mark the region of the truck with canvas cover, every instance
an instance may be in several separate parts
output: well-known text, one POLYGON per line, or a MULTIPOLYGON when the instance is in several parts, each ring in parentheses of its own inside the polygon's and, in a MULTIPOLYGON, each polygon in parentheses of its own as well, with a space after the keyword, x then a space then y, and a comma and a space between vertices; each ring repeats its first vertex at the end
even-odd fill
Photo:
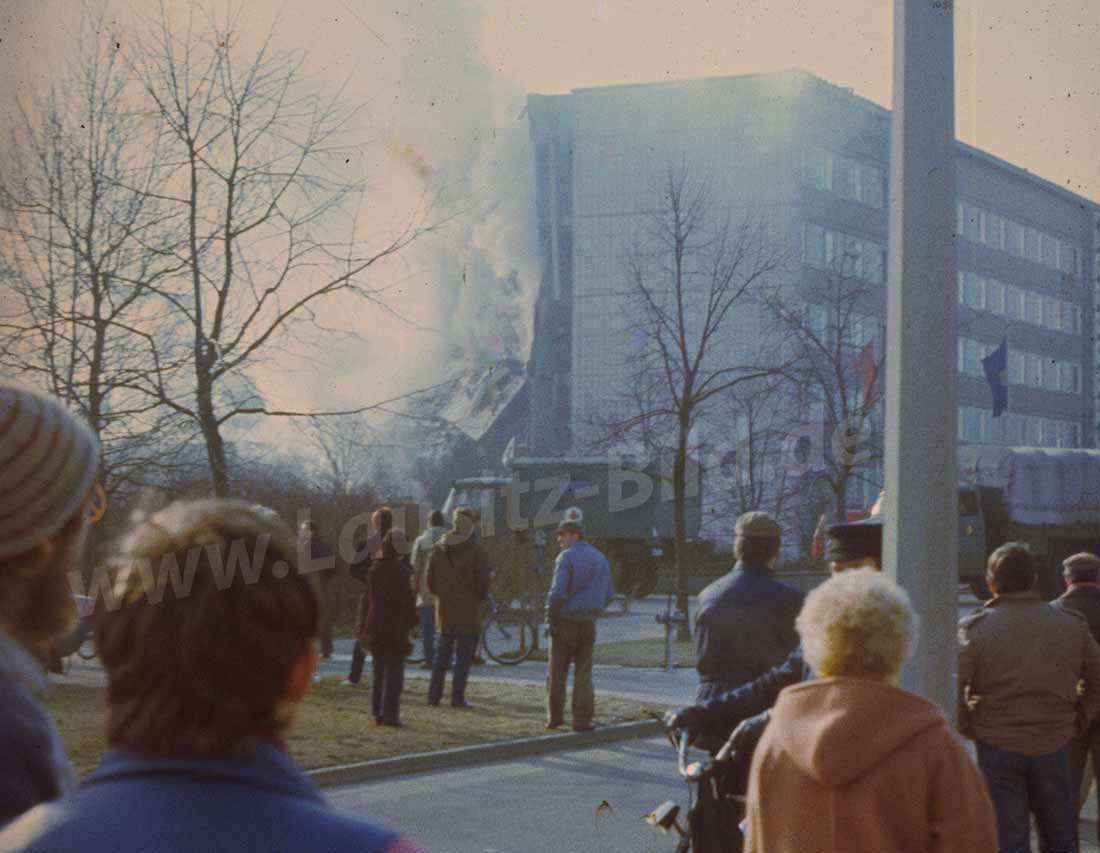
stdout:
POLYGON ((996 547, 1009 541, 1022 541, 1030 545, 1038 560, 1040 591, 1046 600, 1060 595, 1064 588, 1061 572, 1062 561, 1079 550, 1100 553, 1100 450, 965 445, 958 448, 959 478, 966 484, 960 488, 960 581, 968 583, 979 598, 989 596, 984 580, 985 559, 996 547))
MULTIPOLYGON (((586 537, 607 555, 612 564, 617 591, 637 598, 650 594, 657 584, 658 564, 671 552, 675 534, 671 465, 669 459, 639 460, 633 457, 593 456, 589 457, 516 457, 511 461, 509 474, 455 479, 443 509, 445 513, 462 504, 479 509, 482 537, 512 535, 523 541, 541 542, 551 538, 565 508, 575 506, 583 510, 586 537)), ((685 528, 688 539, 697 538, 702 518, 702 491, 700 467, 692 460, 686 479, 685 528)))

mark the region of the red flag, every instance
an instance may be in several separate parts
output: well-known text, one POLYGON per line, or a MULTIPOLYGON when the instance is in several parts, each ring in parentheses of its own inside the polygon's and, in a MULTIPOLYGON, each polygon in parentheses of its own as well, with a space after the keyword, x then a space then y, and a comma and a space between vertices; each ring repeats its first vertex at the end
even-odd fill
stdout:
POLYGON ((854 363, 855 372, 861 381, 863 394, 863 407, 866 408, 871 398, 876 373, 874 351, 874 343, 871 339, 857 357, 854 363))

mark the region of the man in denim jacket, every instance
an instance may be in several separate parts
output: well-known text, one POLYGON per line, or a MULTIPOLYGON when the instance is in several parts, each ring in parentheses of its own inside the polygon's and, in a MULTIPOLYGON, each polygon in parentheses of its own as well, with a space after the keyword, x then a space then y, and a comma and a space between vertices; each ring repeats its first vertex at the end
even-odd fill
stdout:
POLYGON ((574 665, 574 682, 572 698, 572 727, 575 732, 593 729, 594 697, 592 666, 596 631, 595 622, 610 602, 614 594, 608 561, 602 553, 584 539, 583 514, 579 508, 573 507, 566 510, 557 532, 560 552, 556 561, 547 605, 551 634, 551 645, 547 684, 548 700, 547 730, 563 726, 566 683, 570 664, 574 665))

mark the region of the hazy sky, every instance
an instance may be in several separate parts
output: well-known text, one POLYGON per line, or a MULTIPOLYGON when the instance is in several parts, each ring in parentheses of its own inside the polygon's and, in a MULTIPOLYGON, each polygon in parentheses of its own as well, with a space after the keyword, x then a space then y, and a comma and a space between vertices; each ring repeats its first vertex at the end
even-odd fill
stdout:
MULTIPOLYGON (((327 382, 260 382, 285 405, 339 405, 410 387, 438 375, 456 346, 455 329, 479 322, 478 340, 507 340, 506 330, 484 325, 496 314, 484 301, 500 290, 499 281, 513 270, 519 275, 522 316, 537 286, 530 158, 525 121, 519 118, 527 92, 555 93, 588 86, 758 72, 800 67, 889 107, 891 97, 893 4, 887 0, 745 0, 650 2, 639 0, 434 0, 245 0, 237 4, 243 24, 259 33, 278 19, 278 46, 305 49, 308 69, 332 85, 347 81, 347 98, 367 105, 371 136, 386 153, 380 185, 388 202, 415 190, 414 172, 460 182, 480 212, 452 234, 409 255, 407 272, 425 286, 409 289, 401 306, 430 332, 373 329, 369 341, 321 355, 337 373, 327 382), (364 360, 390 359, 390 366, 368 391, 355 378, 364 360)), ((1093 200, 1100 200, 1100 3, 1095 0, 956 0, 957 129, 959 137, 1093 200)), ((42 92, 65 52, 79 9, 78 0, 0 0, 0 75, 8 92, 42 92)), ((155 12, 155 0, 116 0, 109 4, 123 45, 135 12, 155 12)), ((172 19, 186 21, 188 2, 174 0, 172 19)), ((211 0, 210 8, 224 10, 227 0, 211 0)))

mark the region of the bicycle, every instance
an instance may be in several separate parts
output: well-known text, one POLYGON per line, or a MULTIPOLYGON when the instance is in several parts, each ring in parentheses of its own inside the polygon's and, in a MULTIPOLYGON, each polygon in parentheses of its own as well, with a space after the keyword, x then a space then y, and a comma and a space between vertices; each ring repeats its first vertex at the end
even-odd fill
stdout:
POLYGON ((664 718, 654 715, 664 727, 666 737, 677 752, 677 764, 680 777, 688 787, 686 822, 680 820, 681 807, 673 800, 665 801, 645 817, 647 823, 663 833, 674 831, 678 834, 676 853, 741 853, 743 845, 743 822, 745 814, 745 796, 727 793, 731 785, 731 777, 738 773, 733 733, 714 758, 689 761, 690 737, 688 731, 669 727, 664 718))
POLYGON ((499 605, 490 594, 488 601, 490 615, 485 621, 481 637, 482 646, 489 657, 498 664, 509 665, 516 665, 528 659, 538 646, 538 627, 531 611, 522 607, 499 605))

